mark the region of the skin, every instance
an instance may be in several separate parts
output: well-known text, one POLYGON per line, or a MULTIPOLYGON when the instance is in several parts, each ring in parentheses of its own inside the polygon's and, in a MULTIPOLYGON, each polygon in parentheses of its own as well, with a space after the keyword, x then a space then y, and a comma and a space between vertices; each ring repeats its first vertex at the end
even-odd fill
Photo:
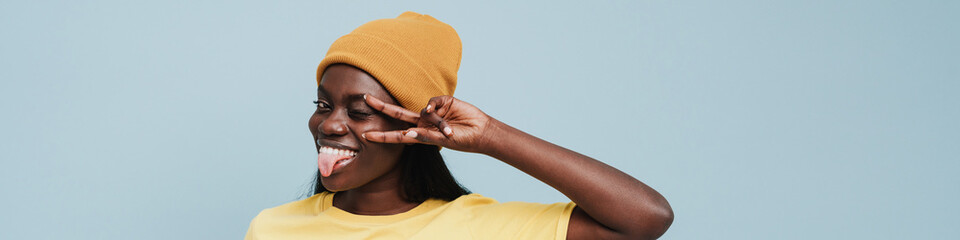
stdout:
POLYGON ((417 113, 400 107, 376 81, 361 70, 348 66, 335 66, 327 69, 323 77, 321 88, 334 95, 333 91, 367 94, 363 102, 379 114, 363 122, 347 118, 345 114, 314 114, 310 122, 311 132, 322 139, 334 137, 364 146, 363 151, 376 151, 376 157, 373 152, 354 162, 373 169, 362 171, 356 166, 349 166, 350 175, 369 175, 338 178, 334 176, 322 180, 326 188, 343 190, 335 196, 334 206, 356 214, 381 215, 401 213, 414 207, 419 203, 407 203, 400 197, 396 163, 399 153, 392 148, 403 144, 418 143, 438 145, 450 149, 485 154, 513 166, 555 188, 577 204, 569 222, 567 239, 654 239, 662 235, 673 222, 673 212, 668 202, 655 190, 625 173, 594 159, 535 137, 490 117, 474 106, 450 96, 440 96, 430 99, 426 108, 417 113), (327 124, 354 126, 338 135, 324 134, 336 128, 327 124), (373 81, 379 89, 367 84, 366 80, 373 81))
MULTIPOLYGON (((340 144, 359 151, 354 161, 341 171, 348 174, 333 173, 328 177, 321 177, 321 182, 326 189, 337 192, 334 201, 334 206, 352 213, 366 215, 387 215, 401 213, 413 208, 419 203, 405 202, 399 190, 400 169, 396 166, 404 145, 371 142, 364 139, 361 134, 368 131, 384 131, 404 129, 412 125, 382 114, 371 108, 364 102, 363 95, 375 96, 392 104, 396 104, 389 93, 371 76, 360 70, 347 65, 332 65, 324 72, 318 92, 318 108, 311 116, 308 124, 315 142, 340 144)), ((315 145, 319 154, 320 145, 315 145)))

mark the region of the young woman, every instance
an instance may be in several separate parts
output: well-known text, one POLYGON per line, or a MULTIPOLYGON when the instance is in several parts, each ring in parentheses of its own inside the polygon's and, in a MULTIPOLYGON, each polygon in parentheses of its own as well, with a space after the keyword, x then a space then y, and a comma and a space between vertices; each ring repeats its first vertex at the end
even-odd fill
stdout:
POLYGON ((318 68, 318 91, 317 108, 308 123, 318 151, 318 176, 313 197, 264 210, 251 223, 245 239, 654 239, 662 235, 673 222, 673 212, 666 200, 658 192, 632 177, 599 161, 532 136, 499 121, 471 105, 453 97, 460 60, 460 40, 453 28, 427 15, 406 12, 394 19, 381 19, 363 25, 334 43, 318 68), (463 189, 450 174, 439 152, 441 148, 485 154, 511 165, 557 189, 571 199, 570 203, 545 204, 516 202, 501 203, 463 189))

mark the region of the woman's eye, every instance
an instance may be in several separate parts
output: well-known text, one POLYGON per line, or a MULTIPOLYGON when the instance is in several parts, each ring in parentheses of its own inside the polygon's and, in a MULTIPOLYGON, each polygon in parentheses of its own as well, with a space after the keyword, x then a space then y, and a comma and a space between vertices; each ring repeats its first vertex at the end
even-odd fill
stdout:
POLYGON ((363 116, 368 116, 373 115, 367 112, 355 111, 350 111, 351 116, 352 115, 363 116))
POLYGON ((325 102, 317 101, 313 101, 313 103, 317 105, 318 109, 328 109, 331 107, 325 102))
POLYGON ((372 113, 360 111, 350 111, 349 114, 356 117, 367 117, 371 115, 372 115, 372 113))

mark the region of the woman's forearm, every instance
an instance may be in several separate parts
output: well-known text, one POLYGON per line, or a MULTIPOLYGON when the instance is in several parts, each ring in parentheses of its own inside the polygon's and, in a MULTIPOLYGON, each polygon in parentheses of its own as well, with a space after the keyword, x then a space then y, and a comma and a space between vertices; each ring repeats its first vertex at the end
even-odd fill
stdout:
POLYGON ((488 145, 482 152, 498 159, 534 177, 558 190, 569 198, 591 217, 599 223, 616 232, 628 236, 636 236, 661 235, 673 221, 673 212, 665 198, 656 191, 640 181, 621 171, 594 159, 543 140, 493 119, 490 132, 486 134, 488 145))

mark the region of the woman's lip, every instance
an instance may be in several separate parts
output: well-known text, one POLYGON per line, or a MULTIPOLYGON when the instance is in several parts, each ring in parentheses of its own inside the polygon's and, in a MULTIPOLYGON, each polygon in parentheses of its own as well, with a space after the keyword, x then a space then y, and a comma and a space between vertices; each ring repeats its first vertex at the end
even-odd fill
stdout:
POLYGON ((340 143, 321 139, 319 138, 318 137, 316 141, 315 141, 319 148, 320 147, 325 147, 323 146, 330 147, 340 149, 350 150, 355 152, 359 152, 358 148, 348 146, 340 143))
POLYGON ((350 165, 356 159, 356 155, 352 157, 347 159, 341 160, 334 164, 333 168, 331 172, 331 176, 340 172, 342 171, 340 170, 350 165))

